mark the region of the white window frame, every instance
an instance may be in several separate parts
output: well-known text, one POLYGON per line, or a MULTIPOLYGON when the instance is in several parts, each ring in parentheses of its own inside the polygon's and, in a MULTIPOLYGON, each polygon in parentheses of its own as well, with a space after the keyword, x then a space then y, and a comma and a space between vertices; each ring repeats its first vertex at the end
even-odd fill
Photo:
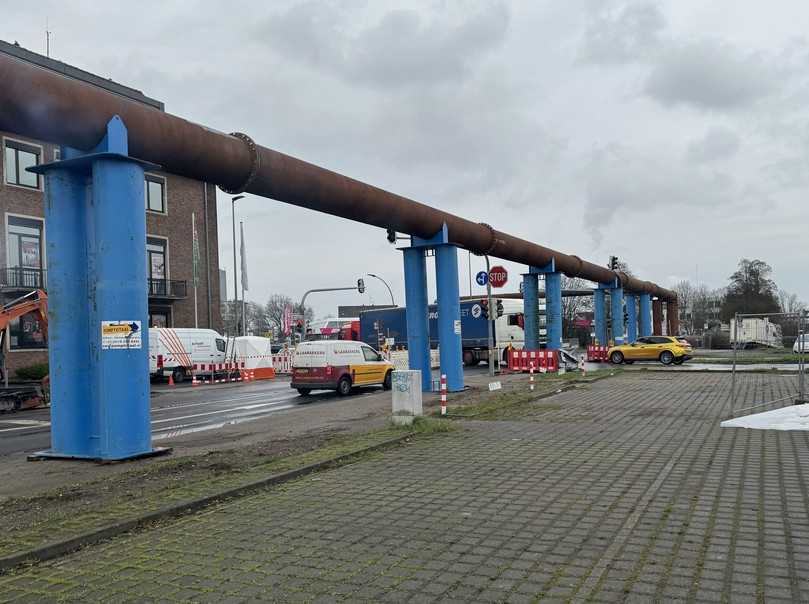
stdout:
POLYGON ((32 187, 8 182, 5 170, 5 151, 7 141, 39 149, 39 163, 36 165, 41 165, 44 161, 44 149, 42 145, 25 140, 4 136, 2 145, 3 151, 2 165, 3 171, 2 185, 28 191, 35 191, 42 192, 44 189, 44 178, 42 174, 37 174, 38 187, 32 187))
POLYGON ((147 213, 154 215, 167 216, 168 214, 168 179, 164 176, 155 173, 147 172, 144 175, 144 192, 145 209, 147 213), (158 180, 162 182, 163 200, 163 211, 158 211, 150 209, 147 204, 148 198, 148 185, 149 179, 158 180))
MULTIPOLYGON (((47 263, 47 250, 46 227, 44 217, 10 212, 6 212, 4 217, 5 229, 4 233, 5 243, 5 261, 4 266, 8 268, 9 256, 9 217, 15 217, 38 221, 42 223, 41 248, 42 271, 46 271, 47 263)), ((11 343, 10 324, 7 331, 5 347, 7 352, 12 353, 21 353, 42 352, 48 350, 47 346, 39 348, 29 348, 11 349, 11 343)), ((31 188, 23 187, 29 189, 31 188)))
MULTIPOLYGON (((166 280, 170 280, 170 242, 169 238, 165 236, 155 235, 147 233, 147 244, 149 238, 154 239, 160 239, 165 241, 165 270, 166 276, 163 278, 166 280)), ((151 266, 148 266, 148 279, 152 279, 151 272, 151 266)), ((148 257, 148 249, 147 251, 147 259, 148 257)))

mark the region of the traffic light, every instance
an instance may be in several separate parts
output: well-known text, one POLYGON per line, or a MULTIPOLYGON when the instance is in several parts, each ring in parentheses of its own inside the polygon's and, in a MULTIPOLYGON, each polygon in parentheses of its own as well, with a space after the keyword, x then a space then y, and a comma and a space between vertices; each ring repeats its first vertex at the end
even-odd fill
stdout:
POLYGON ((503 316, 504 312, 504 309, 502 301, 498 299, 496 305, 496 311, 497 315, 496 315, 498 318, 503 316))
POLYGON ((394 244, 396 243, 397 239, 397 234, 395 230, 395 229, 391 228, 387 229, 387 239, 389 243, 394 244))
POLYGON ((612 270, 617 270, 618 268, 618 257, 616 256, 610 256, 609 264, 609 268, 612 270))
POLYGON ((489 314, 488 301, 489 300, 485 299, 480 300, 481 313, 481 317, 486 320, 490 319, 489 318, 489 314))
POLYGON ((357 280, 357 289, 359 293, 364 293, 365 289, 364 280, 361 278, 357 280))
POLYGON ((629 323, 629 314, 627 310, 625 308, 623 314, 624 323, 627 324, 629 323))

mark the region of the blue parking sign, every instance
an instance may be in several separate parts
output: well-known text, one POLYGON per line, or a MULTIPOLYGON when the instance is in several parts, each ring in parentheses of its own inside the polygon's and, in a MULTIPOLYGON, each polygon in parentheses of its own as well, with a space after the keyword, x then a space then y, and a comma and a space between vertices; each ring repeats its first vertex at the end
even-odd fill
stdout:
POLYGON ((476 280, 477 284, 481 286, 485 286, 488 282, 488 273, 485 271, 479 271, 476 276, 476 280))

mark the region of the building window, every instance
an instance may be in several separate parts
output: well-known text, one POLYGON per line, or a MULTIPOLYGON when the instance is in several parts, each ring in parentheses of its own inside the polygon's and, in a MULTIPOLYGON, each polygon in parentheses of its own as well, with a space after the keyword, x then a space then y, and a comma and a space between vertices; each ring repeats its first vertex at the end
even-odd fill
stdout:
POLYGON ((9 215, 8 220, 7 247, 7 267, 5 271, 6 284, 15 287, 23 287, 33 289, 40 289, 45 287, 43 276, 43 251, 44 247, 43 234, 43 220, 9 215))
POLYGON ((39 189, 39 175, 27 171, 26 169, 40 164, 41 148, 16 141, 6 140, 4 153, 5 161, 4 165, 5 177, 6 182, 10 184, 35 189, 39 189))
POLYGON ((62 157, 61 156, 61 147, 59 146, 54 146, 53 155, 53 161, 61 161, 62 157))
POLYGON ((154 237, 147 237, 147 264, 149 272, 149 295, 163 296, 167 295, 167 240, 154 237))
POLYGON ((171 326, 170 314, 170 310, 166 309, 155 309, 149 311, 149 327, 164 328, 171 326))
POLYGON ((10 345, 10 350, 44 349, 47 346, 39 315, 35 312, 31 312, 14 320, 9 323, 10 345))
POLYGON ((148 211, 166 214, 166 195, 165 178, 147 174, 145 177, 145 206, 148 211))

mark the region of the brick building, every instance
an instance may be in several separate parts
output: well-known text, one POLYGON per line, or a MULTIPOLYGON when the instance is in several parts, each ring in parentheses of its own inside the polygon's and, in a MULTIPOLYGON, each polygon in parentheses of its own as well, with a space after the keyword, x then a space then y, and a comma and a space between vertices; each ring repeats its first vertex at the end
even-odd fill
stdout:
MULTIPOLYGON (((195 327, 192 218, 193 212, 199 243, 199 278, 197 288, 197 323, 200 328, 222 329, 217 233, 216 191, 214 186, 164 172, 151 172, 146 175, 144 208, 147 218, 147 269, 149 276, 149 326, 195 327)), ((6 303, 37 288, 47 289, 46 244, 47 235, 43 218, 44 178, 24 170, 29 166, 54 161, 60 158, 60 149, 52 143, 22 137, 12 132, 0 132, 3 160, 0 164, 0 209, 3 221, 0 237, 0 299, 6 303)), ((0 52, 162 110, 164 103, 148 97, 138 91, 0 40, 0 52)), ((34 314, 25 316, 11 324, 6 340, 6 364, 12 377, 16 368, 47 361, 46 342, 34 314)))

